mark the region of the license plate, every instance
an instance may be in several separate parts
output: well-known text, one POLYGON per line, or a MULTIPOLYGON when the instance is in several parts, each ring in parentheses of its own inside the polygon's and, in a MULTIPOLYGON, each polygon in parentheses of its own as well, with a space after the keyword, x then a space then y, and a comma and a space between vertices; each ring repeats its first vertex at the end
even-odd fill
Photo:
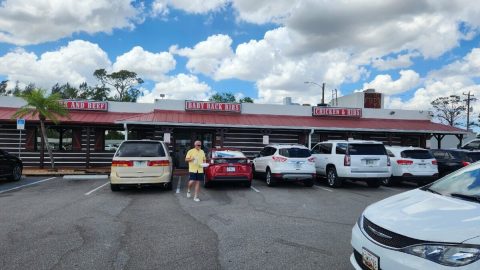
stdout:
POLYGON ((371 160, 367 159, 366 161, 366 165, 375 165, 375 160, 371 160))
POLYGON ((227 167, 227 172, 235 172, 235 167, 227 167))
POLYGON ((134 161, 134 167, 146 167, 146 164, 148 164, 144 161, 134 161))
POLYGON ((378 270, 379 268, 379 257, 374 254, 368 250, 364 248, 362 250, 362 262, 368 269, 373 270, 378 270))

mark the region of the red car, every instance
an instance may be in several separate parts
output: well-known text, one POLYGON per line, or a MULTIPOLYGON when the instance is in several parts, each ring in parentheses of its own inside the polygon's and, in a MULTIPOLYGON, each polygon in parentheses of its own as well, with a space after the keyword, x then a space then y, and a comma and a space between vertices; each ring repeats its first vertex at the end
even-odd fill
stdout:
POLYGON ((214 182, 243 182, 247 187, 251 187, 251 182, 253 177, 251 164, 246 156, 240 150, 229 148, 217 148, 210 151, 207 156, 208 167, 205 168, 205 179, 204 186, 209 187, 214 182))

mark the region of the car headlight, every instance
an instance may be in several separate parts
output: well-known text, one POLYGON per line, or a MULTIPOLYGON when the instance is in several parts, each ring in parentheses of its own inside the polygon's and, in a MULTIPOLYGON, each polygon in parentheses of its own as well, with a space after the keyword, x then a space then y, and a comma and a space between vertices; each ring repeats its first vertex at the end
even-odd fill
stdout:
POLYGON ((430 244, 426 244, 424 245, 419 245, 408 247, 403 249, 403 252, 416 256, 447 266, 457 267, 467 265, 476 261, 480 259, 480 247, 468 245, 452 245, 430 244))

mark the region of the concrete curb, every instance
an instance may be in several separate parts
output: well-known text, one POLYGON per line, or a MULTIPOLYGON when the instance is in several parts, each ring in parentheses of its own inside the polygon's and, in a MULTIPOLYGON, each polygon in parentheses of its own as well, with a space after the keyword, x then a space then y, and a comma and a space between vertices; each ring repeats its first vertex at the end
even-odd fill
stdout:
POLYGON ((64 174, 63 179, 68 180, 95 180, 104 179, 108 179, 108 175, 65 175, 64 174))

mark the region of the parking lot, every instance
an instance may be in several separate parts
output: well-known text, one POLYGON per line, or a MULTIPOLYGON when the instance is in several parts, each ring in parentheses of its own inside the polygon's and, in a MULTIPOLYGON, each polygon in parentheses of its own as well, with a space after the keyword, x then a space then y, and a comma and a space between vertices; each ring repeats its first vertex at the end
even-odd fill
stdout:
POLYGON ((263 180, 254 180, 251 189, 238 185, 217 185, 210 189, 202 189, 200 195, 201 203, 185 197, 186 176, 175 176, 172 192, 156 188, 131 189, 115 192, 110 191, 107 179, 66 180, 61 177, 27 177, 18 182, 0 181, 0 263, 0 269, 352 269, 349 262, 351 252, 350 239, 351 228, 364 208, 368 205, 389 196, 412 189, 413 185, 404 185, 393 187, 368 188, 364 183, 347 183, 342 189, 332 189, 319 182, 311 189, 295 182, 268 188, 263 180))

